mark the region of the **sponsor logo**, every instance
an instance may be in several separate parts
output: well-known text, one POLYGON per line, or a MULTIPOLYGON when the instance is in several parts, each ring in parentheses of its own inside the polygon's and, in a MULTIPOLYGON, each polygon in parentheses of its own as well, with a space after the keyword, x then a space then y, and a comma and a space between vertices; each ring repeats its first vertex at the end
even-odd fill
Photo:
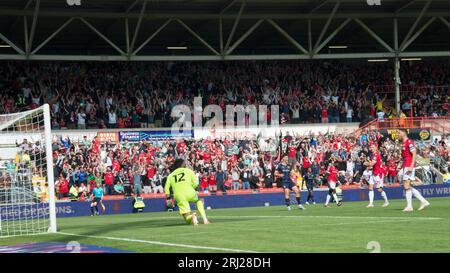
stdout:
POLYGON ((131 141, 140 141, 140 132, 119 132, 119 140, 122 141, 126 141, 124 140, 131 141))
POLYGON ((419 135, 422 140, 424 140, 429 139, 430 135, 430 132, 427 130, 423 130, 421 131, 420 131, 419 135))

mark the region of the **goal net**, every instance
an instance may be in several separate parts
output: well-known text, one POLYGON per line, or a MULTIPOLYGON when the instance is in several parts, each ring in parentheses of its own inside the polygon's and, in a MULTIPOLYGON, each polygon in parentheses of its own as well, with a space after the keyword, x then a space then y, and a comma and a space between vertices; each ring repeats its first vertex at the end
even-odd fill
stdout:
POLYGON ((52 142, 50 122, 50 109, 48 104, 36 109, 24 112, 0 115, 0 237, 4 237, 37 234, 49 232, 56 232, 56 217, 52 149, 52 142))

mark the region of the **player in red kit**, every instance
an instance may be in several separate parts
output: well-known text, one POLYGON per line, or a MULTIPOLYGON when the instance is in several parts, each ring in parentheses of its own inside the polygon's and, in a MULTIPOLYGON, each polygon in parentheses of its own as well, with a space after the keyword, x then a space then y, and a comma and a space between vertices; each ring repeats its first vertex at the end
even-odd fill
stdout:
POLYGON ((374 186, 380 193, 384 200, 382 207, 387 207, 389 204, 388 199, 386 194, 383 190, 383 184, 385 168, 383 167, 382 160, 381 156, 375 143, 372 143, 370 147, 372 152, 372 157, 370 161, 366 162, 365 166, 372 167, 372 175, 369 180, 369 204, 365 207, 370 208, 374 207, 373 203, 374 197, 374 186))
POLYGON ((402 143, 402 151, 401 151, 403 163, 402 168, 400 171, 401 177, 400 179, 403 181, 403 187, 404 187, 407 204, 403 211, 408 212, 413 211, 412 200, 412 195, 421 201, 421 205, 418 210, 422 210, 431 204, 421 195, 421 194, 418 190, 412 187, 411 182, 415 180, 415 164, 417 155, 414 143, 411 139, 408 138, 406 129, 399 129, 399 139, 402 143))
POLYGON ((334 164, 336 163, 332 162, 331 162, 328 169, 329 176, 328 177, 328 184, 329 190, 328 194, 326 198, 326 201, 324 205, 325 207, 329 207, 329 203, 331 198, 332 195, 334 199, 334 200, 339 207, 342 204, 338 199, 336 192, 336 184, 338 180, 337 178, 338 170, 335 166, 334 164))

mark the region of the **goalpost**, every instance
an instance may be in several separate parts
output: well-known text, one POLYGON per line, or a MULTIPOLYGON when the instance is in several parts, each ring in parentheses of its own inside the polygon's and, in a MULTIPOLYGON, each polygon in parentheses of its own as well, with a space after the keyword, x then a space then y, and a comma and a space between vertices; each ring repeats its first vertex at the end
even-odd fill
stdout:
POLYGON ((31 111, 0 115, 0 238, 4 237, 39 234, 49 232, 53 233, 57 231, 56 220, 55 195, 50 112, 50 106, 46 104, 31 111))

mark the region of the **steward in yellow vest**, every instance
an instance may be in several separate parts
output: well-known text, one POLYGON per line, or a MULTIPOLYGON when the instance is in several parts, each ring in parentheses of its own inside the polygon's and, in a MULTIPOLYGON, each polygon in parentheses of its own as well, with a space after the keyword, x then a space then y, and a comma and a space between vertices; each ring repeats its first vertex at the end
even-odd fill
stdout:
POLYGON ((141 194, 136 194, 138 195, 134 197, 133 204, 133 211, 134 213, 139 212, 143 212, 143 210, 145 207, 144 198, 139 195, 141 194))

